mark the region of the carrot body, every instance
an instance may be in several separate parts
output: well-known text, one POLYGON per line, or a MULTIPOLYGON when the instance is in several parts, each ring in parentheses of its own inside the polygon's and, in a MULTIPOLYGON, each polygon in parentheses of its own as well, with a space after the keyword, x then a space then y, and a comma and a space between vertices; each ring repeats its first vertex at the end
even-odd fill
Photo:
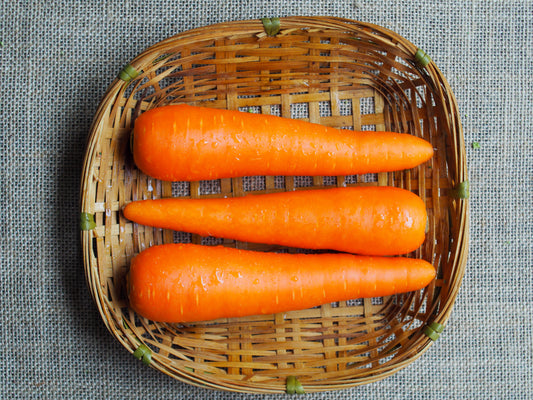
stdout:
POLYGON ((392 255, 409 253, 419 247, 424 242, 427 213, 424 202, 416 195, 406 190, 393 187, 348 187, 340 188, 284 192, 229 198, 187 199, 175 198, 135 201, 128 204, 123 211, 125 217, 140 224, 179 231, 191 232, 204 236, 214 236, 250 242, 314 249, 328 249, 368 255, 392 255))
POLYGON ((182 104, 151 109, 140 115, 135 121, 133 133, 133 157, 138 168, 146 174, 155 178, 169 181, 214 179, 241 176, 268 175, 347 175, 401 170, 415 167, 431 158, 433 151, 431 144, 412 135, 388 132, 357 132, 337 129, 303 121, 275 116, 191 106, 182 104))
POLYGON ((267 314, 304 309, 332 302, 367 297, 377 297, 418 290, 426 286, 436 275, 432 265, 423 260, 400 257, 380 257, 358 256, 344 253, 311 254, 266 253, 215 246, 204 246, 189 244, 167 244, 150 247, 133 258, 128 276, 128 289, 130 305, 137 313, 151 320, 166 322, 188 322, 233 317, 267 314))

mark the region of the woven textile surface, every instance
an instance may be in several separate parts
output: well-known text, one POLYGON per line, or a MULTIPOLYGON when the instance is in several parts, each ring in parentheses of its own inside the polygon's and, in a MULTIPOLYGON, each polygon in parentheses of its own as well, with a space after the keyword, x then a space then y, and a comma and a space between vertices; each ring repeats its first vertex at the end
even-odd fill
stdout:
POLYGON ((0 367, 3 384, 0 398, 19 399, 135 398, 276 399, 283 395, 243 395, 191 387, 153 370, 132 357, 106 330, 85 283, 79 237, 79 192, 82 164, 89 127, 102 96, 123 65, 149 46, 179 32, 219 22, 277 16, 328 15, 374 23, 392 29, 426 51, 446 76, 457 99, 464 129, 470 187, 470 252, 464 280, 453 313, 441 337, 422 357, 398 373, 378 382, 338 392, 307 394, 306 398, 423 399, 533 399, 533 339, 530 310, 533 305, 533 217, 533 147, 529 134, 533 121, 533 1, 332 1, 325 2, 208 0, 154 1, 7 1, 0 6, 0 156, 1 174, 0 205, 2 210, 0 268, 0 344, 3 351, 0 367))

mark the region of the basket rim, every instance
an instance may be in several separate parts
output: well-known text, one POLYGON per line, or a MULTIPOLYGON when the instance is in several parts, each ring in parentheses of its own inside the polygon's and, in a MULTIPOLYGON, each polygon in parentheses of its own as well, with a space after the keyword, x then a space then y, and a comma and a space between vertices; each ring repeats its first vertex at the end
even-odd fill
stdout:
MULTIPOLYGON (((176 45, 181 41, 186 41, 195 38, 210 38, 228 35, 227 31, 245 35, 261 35, 265 33, 261 20, 239 20, 213 24, 196 28, 175 34, 152 45, 133 58, 129 65, 140 71, 147 60, 152 60, 170 44, 176 45)), ((283 30, 311 28, 319 22, 333 30, 350 27, 374 31, 383 36, 383 42, 401 46, 405 51, 414 55, 419 49, 406 39, 389 29, 370 23, 338 17, 306 16, 279 17, 283 30)), ((443 325, 448 321, 460 289, 466 265, 469 237, 469 199, 457 200, 459 220, 457 243, 453 255, 456 284, 439 306, 439 312, 434 321, 443 325)), ((100 102, 89 131, 85 151, 80 189, 80 211, 86 213, 91 212, 90 201, 87 197, 88 187, 90 183, 89 169, 92 162, 92 155, 104 114, 112 107, 124 86, 124 81, 117 77, 109 86, 100 102)), ((135 350, 134 346, 111 328, 110 322, 113 318, 106 303, 108 301, 100 296, 98 285, 92 274, 91 255, 93 234, 91 230, 80 230, 80 239, 82 243, 85 276, 90 293, 107 328, 114 337, 132 354, 135 350)), ((267 385, 263 388, 259 385, 254 386, 253 390, 239 382, 223 382, 190 373, 178 374, 165 368, 159 364, 152 363, 150 366, 182 382, 196 386, 245 393, 279 393, 285 391, 282 387, 274 389, 267 385)), ((418 351, 403 360, 389 370, 369 376, 368 380, 327 386, 319 385, 308 385, 307 392, 342 389, 381 380, 395 373, 423 355, 434 342, 427 337, 420 337, 417 342, 418 351)), ((458 111, 451 120, 452 129, 455 133, 454 142, 458 168, 454 183, 466 182, 468 178, 466 164, 466 152, 463 132, 458 111)), ((450 107, 456 112, 458 108, 454 94, 445 78, 433 61, 426 66, 429 74, 438 77, 440 85, 439 89, 447 93, 450 107)))

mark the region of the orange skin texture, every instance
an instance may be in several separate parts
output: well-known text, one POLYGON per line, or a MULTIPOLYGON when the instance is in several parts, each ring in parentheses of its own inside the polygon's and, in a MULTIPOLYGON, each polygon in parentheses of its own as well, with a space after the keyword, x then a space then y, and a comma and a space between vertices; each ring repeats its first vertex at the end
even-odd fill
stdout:
POLYGON ((140 224, 161 228, 250 242, 314 249, 334 250, 365 255, 394 255, 405 254, 417 249, 424 242, 427 215, 425 205, 421 198, 408 190, 392 187, 348 187, 273 193, 230 198, 191 199, 175 198, 135 201, 127 204, 123 211, 125 218, 140 224))
POLYGON ((430 159, 434 153, 430 143, 420 138, 407 134, 388 132, 360 132, 338 129, 299 120, 261 114, 217 109, 179 104, 150 109, 136 119, 133 132, 133 158, 138 168, 146 174, 157 179, 169 181, 192 180, 206 180, 242 176, 269 175, 295 175, 318 176, 346 175, 395 171, 412 168, 430 159))
POLYGON ((342 253, 308 254, 266 253, 216 246, 203 246, 191 244, 167 244, 150 247, 133 258, 128 275, 128 292, 130 305, 138 314, 151 320, 171 323, 202 321, 224 318, 269 314, 304 309, 336 301, 392 295, 422 289, 435 278, 435 271, 432 265, 423 260, 401 257, 378 257, 360 256, 342 253))

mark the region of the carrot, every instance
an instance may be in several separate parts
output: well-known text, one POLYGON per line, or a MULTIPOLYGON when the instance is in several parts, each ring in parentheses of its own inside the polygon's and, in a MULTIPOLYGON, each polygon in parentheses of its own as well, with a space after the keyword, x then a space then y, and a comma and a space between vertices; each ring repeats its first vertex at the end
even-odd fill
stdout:
POLYGON ((327 249, 369 255, 394 255, 408 253, 418 248, 424 242, 427 213, 424 202, 415 194, 404 189, 392 187, 348 187, 338 188, 281 192, 230 198, 185 199, 180 198, 134 201, 125 206, 123 213, 126 218, 143 225, 194 233, 204 236, 212 236, 251 242, 314 249, 327 249))
POLYGON ((132 259, 127 281, 128 295, 131 308, 140 315, 155 321, 168 322, 189 322, 234 317, 257 315, 304 309, 332 302, 359 298, 384 296, 418 290, 426 286, 436 276, 433 266, 424 260, 401 257, 381 257, 359 256, 342 253, 307 254, 267 253, 216 246, 205 246, 190 244, 167 244, 150 247, 132 259))
POLYGON ((303 121, 275 116, 216 109, 179 104, 155 108, 145 112, 136 119, 133 132, 133 158, 138 168, 146 174, 155 178, 168 181, 189 180, 203 180, 242 176, 267 175, 347 175, 401 170, 412 168, 428 160, 434 154, 431 144, 420 138, 407 134, 387 132, 357 132, 337 129, 303 121))

